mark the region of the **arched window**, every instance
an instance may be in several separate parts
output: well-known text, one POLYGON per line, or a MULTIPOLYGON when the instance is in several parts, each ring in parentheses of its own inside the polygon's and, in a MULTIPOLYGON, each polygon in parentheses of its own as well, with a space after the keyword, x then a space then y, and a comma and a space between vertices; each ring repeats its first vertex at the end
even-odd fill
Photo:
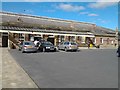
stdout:
POLYGON ((107 44, 109 44, 109 38, 107 38, 107 44))
POLYGON ((100 38, 100 43, 104 44, 103 43, 103 38, 100 38))

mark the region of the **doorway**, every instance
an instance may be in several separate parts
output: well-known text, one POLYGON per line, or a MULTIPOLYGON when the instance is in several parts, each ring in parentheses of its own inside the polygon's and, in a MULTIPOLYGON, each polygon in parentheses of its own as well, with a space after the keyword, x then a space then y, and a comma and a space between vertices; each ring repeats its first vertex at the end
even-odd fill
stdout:
POLYGON ((50 37, 46 40, 49 41, 54 45, 54 38, 50 38, 50 37))
POLYGON ((8 33, 3 33, 2 36, 2 47, 8 47, 8 33))

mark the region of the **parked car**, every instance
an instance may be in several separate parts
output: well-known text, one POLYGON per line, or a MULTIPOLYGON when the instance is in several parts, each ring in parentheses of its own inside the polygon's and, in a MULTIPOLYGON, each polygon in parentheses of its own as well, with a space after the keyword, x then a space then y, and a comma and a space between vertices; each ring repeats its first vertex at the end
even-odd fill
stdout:
POLYGON ((73 42, 72 42, 66 41, 68 42, 63 42, 58 45, 58 49, 61 50, 69 51, 69 50, 73 51, 77 51, 78 50, 78 46, 77 43, 73 42))
POLYGON ((50 51, 56 51, 56 48, 51 42, 47 41, 43 41, 45 42, 41 42, 40 45, 39 49, 37 49, 43 52, 50 51))
POLYGON ((20 43, 19 46, 19 50, 23 52, 23 53, 26 52, 37 52, 37 48, 33 42, 29 41, 24 41, 20 43))
POLYGON ((118 46, 117 52, 117 56, 120 57, 120 46, 118 46))

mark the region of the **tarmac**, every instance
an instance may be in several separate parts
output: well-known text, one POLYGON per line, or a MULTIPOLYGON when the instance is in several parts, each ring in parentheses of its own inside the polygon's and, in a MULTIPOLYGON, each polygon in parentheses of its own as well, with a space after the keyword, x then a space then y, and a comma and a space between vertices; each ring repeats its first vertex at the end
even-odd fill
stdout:
MULTIPOLYGON (((1 65, 0 70, 0 89, 5 88, 35 88, 37 89, 38 87, 34 82, 29 76, 23 69, 14 59, 11 55, 10 56, 9 49, 7 48, 0 48, 0 57, 1 55, 0 60, 0 67, 1 65)), ((115 49, 118 47, 111 47, 105 48, 107 47, 102 47, 99 49, 115 49)), ((86 47, 81 47, 78 49, 89 49, 86 47)), ((94 47, 90 48, 92 47, 89 48, 92 49, 97 49, 94 47)))
POLYGON ((0 75, 0 81, 3 81, 1 82, 0 83, 1 86, 0 87, 5 88, 38 88, 38 87, 34 82, 29 76, 22 68, 13 58, 10 54, 9 51, 9 49, 5 48, 0 48, 0 54, 2 57, 0 60, 0 65, 2 66, 0 70, 1 74, 0 75))

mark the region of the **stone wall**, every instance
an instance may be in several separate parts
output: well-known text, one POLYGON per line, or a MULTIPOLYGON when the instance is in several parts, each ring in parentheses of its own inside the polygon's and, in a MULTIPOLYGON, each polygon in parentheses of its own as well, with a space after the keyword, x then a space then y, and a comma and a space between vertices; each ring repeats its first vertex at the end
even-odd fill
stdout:
POLYGON ((2 47, 2 33, 0 33, 0 47, 2 47))
POLYGON ((95 37, 96 39, 96 44, 107 45, 115 45, 115 42, 117 45, 117 39, 116 41, 115 37, 97 37, 99 36, 95 37))
POLYGON ((2 38, 0 36, 0 47, 2 47, 2 38))

